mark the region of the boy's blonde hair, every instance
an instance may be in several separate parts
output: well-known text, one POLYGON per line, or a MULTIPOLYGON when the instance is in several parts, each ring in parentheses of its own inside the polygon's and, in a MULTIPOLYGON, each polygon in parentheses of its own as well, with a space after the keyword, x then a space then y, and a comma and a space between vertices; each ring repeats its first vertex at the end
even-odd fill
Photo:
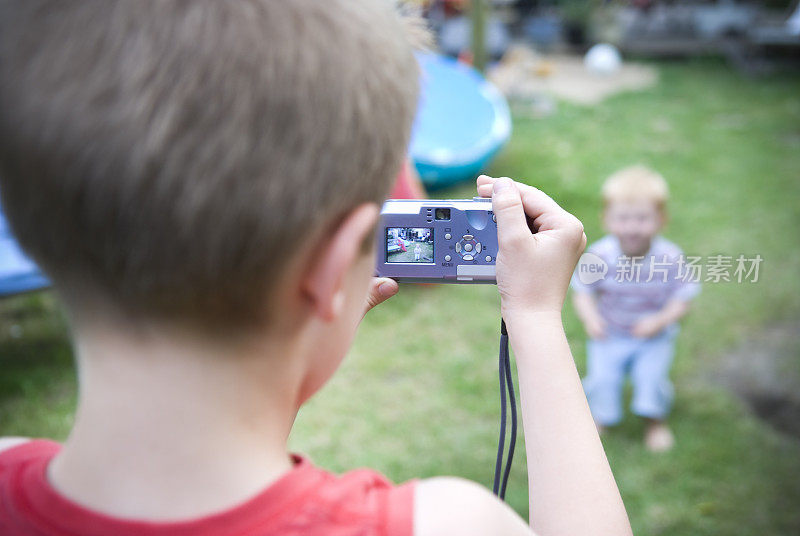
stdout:
POLYGON ((383 202, 405 156, 418 90, 418 66, 399 16, 385 0, 191 0, 21 0, 0 2, 0 181, 7 218, 20 243, 45 271, 72 309, 79 311, 97 303, 135 319, 172 320, 220 330, 263 323, 268 312, 264 310, 295 252, 362 202, 383 202))
POLYGON ((641 165, 634 165, 618 171, 607 178, 602 187, 602 195, 605 209, 611 204, 617 202, 645 201, 654 203, 661 212, 665 211, 669 195, 668 186, 663 176, 651 169, 641 165))

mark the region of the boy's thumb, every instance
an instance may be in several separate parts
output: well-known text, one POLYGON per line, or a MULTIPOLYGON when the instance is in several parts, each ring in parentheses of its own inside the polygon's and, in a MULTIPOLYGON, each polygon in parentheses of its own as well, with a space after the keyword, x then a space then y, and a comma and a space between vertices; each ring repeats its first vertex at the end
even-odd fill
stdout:
POLYGON ((492 199, 493 211, 497 218, 498 240, 501 248, 521 243, 531 233, 528 227, 520 194, 513 181, 506 177, 501 177, 494 182, 492 199))

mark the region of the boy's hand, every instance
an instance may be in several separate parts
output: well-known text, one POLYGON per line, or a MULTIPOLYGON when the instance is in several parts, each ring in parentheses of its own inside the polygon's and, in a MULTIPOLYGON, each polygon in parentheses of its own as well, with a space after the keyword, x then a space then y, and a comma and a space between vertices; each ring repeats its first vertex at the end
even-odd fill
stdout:
POLYGON ((370 283, 367 299, 362 317, 371 309, 397 293, 399 289, 398 283, 390 278, 383 278, 373 277, 370 283))
POLYGON ((578 259, 586 245, 586 239, 581 222, 563 209, 548 196, 536 188, 515 182, 506 177, 494 178, 483 175, 477 178, 478 194, 484 197, 492 196, 493 210, 497 219, 499 250, 496 263, 498 289, 501 295, 501 307, 504 317, 521 312, 550 312, 560 314, 569 282, 578 259))

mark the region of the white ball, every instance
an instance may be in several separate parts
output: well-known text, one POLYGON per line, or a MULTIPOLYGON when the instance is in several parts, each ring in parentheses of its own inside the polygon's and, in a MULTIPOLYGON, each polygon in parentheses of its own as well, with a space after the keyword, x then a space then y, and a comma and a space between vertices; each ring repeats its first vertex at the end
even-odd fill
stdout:
POLYGON ((622 62, 621 56, 617 48, 609 44, 604 43, 595 45, 589 49, 584 58, 584 64, 587 69, 592 72, 606 75, 614 73, 620 69, 622 62))

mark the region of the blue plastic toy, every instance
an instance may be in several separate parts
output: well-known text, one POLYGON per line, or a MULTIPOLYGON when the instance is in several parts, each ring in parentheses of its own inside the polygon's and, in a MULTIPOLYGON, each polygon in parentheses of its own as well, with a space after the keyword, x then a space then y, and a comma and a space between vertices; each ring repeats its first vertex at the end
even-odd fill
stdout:
POLYGON ((410 156, 424 185, 431 190, 476 177, 487 165, 509 138, 511 131, 511 121, 507 102, 500 92, 474 69, 453 59, 433 54, 419 54, 418 59, 422 67, 421 96, 410 146, 410 156))
POLYGON ((41 289, 50 285, 49 281, 43 276, 36 265, 23 253, 12 235, 1 208, 0 210, 0 297, 41 289))

